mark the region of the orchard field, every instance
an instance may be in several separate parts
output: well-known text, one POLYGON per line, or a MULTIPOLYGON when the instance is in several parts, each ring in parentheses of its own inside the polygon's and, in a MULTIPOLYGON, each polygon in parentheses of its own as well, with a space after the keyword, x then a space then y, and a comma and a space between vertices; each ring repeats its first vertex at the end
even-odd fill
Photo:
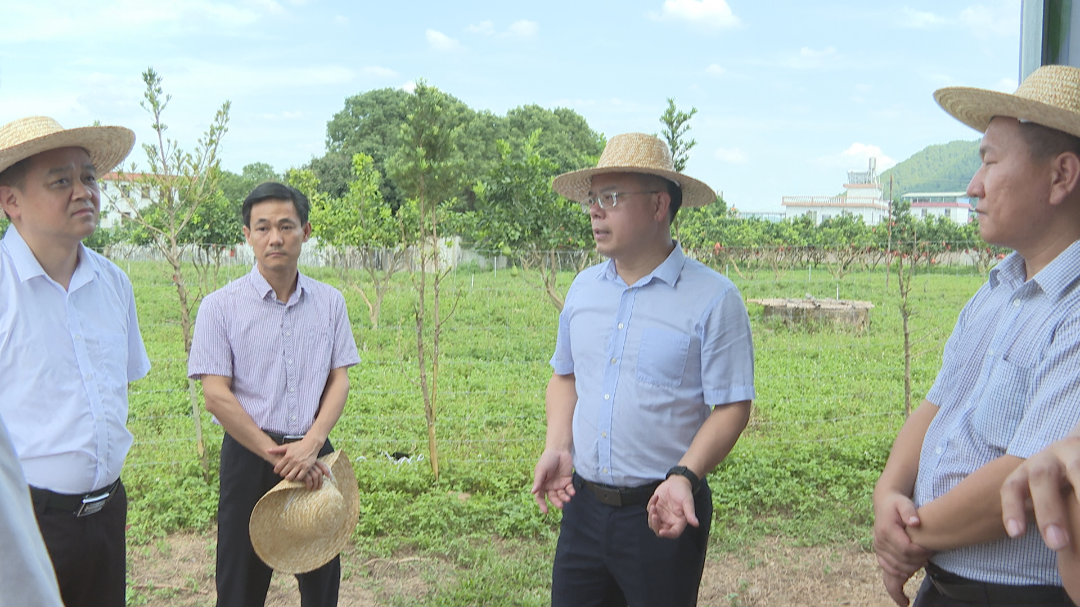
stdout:
MULTIPOLYGON (((330 438, 353 459, 360 487, 361 513, 349 562, 369 564, 368 568, 345 566, 345 584, 378 585, 380 604, 481 605, 546 605, 551 561, 560 517, 540 514, 528 490, 544 436, 543 398, 558 316, 533 272, 486 271, 466 266, 449 273, 442 287, 442 307, 453 312, 443 327, 436 429, 441 476, 436 484, 429 466, 427 423, 417 378, 413 276, 400 272, 386 295, 378 330, 371 327, 365 302, 335 268, 305 267, 304 272, 345 292, 362 363, 350 370, 351 390, 346 411, 330 438), (370 580, 370 564, 405 560, 441 563, 418 574, 417 584, 397 589, 370 580)), ((834 545, 870 549, 871 490, 904 417, 903 336, 895 272, 887 285, 884 266, 835 277, 824 270, 745 268, 732 277, 745 298, 816 296, 872 301, 871 324, 865 331, 829 326, 791 327, 763 319, 761 306, 748 304, 755 339, 757 399, 749 427, 727 460, 710 477, 715 503, 711 560, 739 554, 765 541, 829 552, 834 545)), ((132 385, 129 426, 136 439, 123 473, 130 497, 130 553, 168 558, 168 551, 153 550, 175 534, 213 530, 217 495, 217 456, 222 432, 203 410, 199 418, 210 464, 205 471, 198 456, 175 289, 163 263, 117 261, 132 277, 144 339, 154 368, 148 377, 132 385)), ((970 265, 921 267, 911 283, 912 399, 916 405, 932 383, 944 345, 961 307, 986 278, 970 265)), ((130 589, 129 604, 167 604, 178 588, 139 584, 130 589)), ((247 272, 248 266, 223 266, 218 284, 247 272)), ((563 293, 574 275, 568 271, 557 278, 563 293)), ((738 604, 738 592, 726 596, 731 605, 738 604)))

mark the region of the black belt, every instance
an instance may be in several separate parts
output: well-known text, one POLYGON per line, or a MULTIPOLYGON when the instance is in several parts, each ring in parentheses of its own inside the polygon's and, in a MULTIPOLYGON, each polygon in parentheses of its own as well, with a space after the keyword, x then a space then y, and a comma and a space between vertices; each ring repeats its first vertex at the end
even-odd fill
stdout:
POLYGON ((956 601, 987 605, 1004 604, 1040 604, 1073 605, 1063 587, 1050 585, 1010 585, 979 582, 949 572, 929 562, 926 566, 927 574, 932 584, 943 596, 956 601))
POLYGON ((284 434, 263 430, 263 432, 276 442, 279 445, 296 442, 304 438, 304 435, 300 435, 284 434))
POLYGON ((115 495, 120 484, 119 477, 114 483, 102 489, 84 494, 62 494, 46 489, 31 486, 30 490, 33 503, 35 508, 45 510, 56 510, 71 513, 78 517, 88 516, 101 510, 115 495))
POLYGON ((575 472, 573 476, 573 486, 577 489, 586 488, 593 492, 600 503, 618 507, 643 503, 648 501, 662 481, 657 481, 650 484, 632 488, 618 487, 596 483, 584 479, 575 472))

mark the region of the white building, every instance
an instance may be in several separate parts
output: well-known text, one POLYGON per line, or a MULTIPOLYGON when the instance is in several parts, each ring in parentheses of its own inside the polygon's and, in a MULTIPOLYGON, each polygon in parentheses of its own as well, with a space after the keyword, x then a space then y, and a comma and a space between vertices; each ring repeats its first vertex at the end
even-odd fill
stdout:
POLYGON ((143 174, 133 173, 125 173, 123 181, 117 172, 111 172, 99 178, 99 187, 101 194, 101 203, 99 227, 104 228, 111 228, 119 225, 122 216, 129 216, 133 213, 132 200, 135 208, 142 209, 151 203, 148 188, 144 188, 136 184, 136 180, 142 178, 143 174))
POLYGON ((782 202, 788 216, 798 216, 809 215, 817 226, 823 221, 842 215, 861 216, 865 224, 874 225, 884 220, 888 216, 889 205, 882 195, 882 188, 876 170, 876 158, 870 158, 868 171, 848 171, 848 179, 844 186, 845 191, 837 196, 783 196, 782 202))
POLYGON ((963 225, 971 222, 974 214, 973 208, 978 199, 968 196, 966 192, 947 192, 943 193, 912 193, 904 194, 901 199, 911 203, 911 212, 914 217, 925 218, 929 216, 943 216, 958 224, 963 225))

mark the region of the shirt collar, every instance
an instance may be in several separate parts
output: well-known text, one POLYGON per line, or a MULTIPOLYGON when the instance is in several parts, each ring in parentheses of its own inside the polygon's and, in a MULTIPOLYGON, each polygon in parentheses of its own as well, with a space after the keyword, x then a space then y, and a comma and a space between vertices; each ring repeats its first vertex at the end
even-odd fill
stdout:
POLYGON ((1075 283, 1078 277, 1077 268, 1080 268, 1080 239, 1072 244, 1056 257, 1032 278, 1044 292, 1058 299, 1066 294, 1067 290, 1075 283))
MULTIPOLYGON (((261 273, 258 268, 258 264, 256 263, 249 274, 249 280, 260 299, 267 299, 269 296, 273 301, 277 301, 276 294, 273 288, 261 273)), ((304 290, 309 279, 304 275, 298 271, 297 287, 289 300, 285 305, 290 306, 297 303, 304 290)))
MULTIPOLYGON (((43 277, 52 282, 52 278, 48 276, 34 254, 13 223, 7 229, 0 245, 6 248, 12 258, 15 270, 22 284, 35 277, 43 277)), ((78 261, 67 291, 73 291, 91 281, 97 274, 96 268, 90 268, 91 264, 87 263, 88 255, 87 250, 81 242, 78 251, 78 261)))
MULTIPOLYGON (((673 250, 665 260, 650 273, 635 283, 643 286, 655 278, 673 287, 677 282, 685 263, 686 258, 679 243, 675 241, 673 250)), ((598 273, 598 278, 615 281, 618 277, 614 259, 609 259, 601 272, 598 273)))

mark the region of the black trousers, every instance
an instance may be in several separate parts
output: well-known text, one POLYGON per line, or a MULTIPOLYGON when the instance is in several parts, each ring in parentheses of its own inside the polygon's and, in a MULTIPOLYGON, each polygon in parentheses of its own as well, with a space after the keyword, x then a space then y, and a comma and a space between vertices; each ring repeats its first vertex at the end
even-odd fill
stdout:
POLYGON ((116 492, 101 511, 82 517, 76 517, 72 512, 44 508, 36 503, 34 509, 39 527, 56 574, 62 599, 66 607, 124 607, 126 600, 126 524, 127 500, 125 488, 120 482, 116 492))
MULTIPOLYGON (((262 496, 283 479, 273 471, 273 466, 243 446, 226 433, 222 443, 220 462, 220 493, 218 511, 218 535, 216 581, 219 607, 263 607, 273 570, 259 558, 252 547, 249 534, 249 519, 255 505, 262 496)), ((340 580, 340 557, 336 557, 323 567, 310 572, 297 575, 302 607, 332 607, 337 605, 340 580)), ((333 452, 329 439, 320 452, 320 456, 333 452)))
POLYGON ((695 508, 700 527, 688 527, 678 539, 659 538, 648 526, 646 503, 618 507, 602 504, 588 488, 581 487, 565 506, 553 569, 552 592, 552 607, 688 607, 696 605, 705 558, 712 515, 711 491, 705 481, 695 499, 695 508))
MULTIPOLYGON (((950 598, 942 594, 927 575, 923 582, 913 603, 913 607, 971 607, 975 606, 1014 607, 1046 607, 1050 606, 1063 607, 1075 607, 1073 602, 1062 592, 1062 597, 1060 601, 1040 601, 1008 598, 993 590, 992 586, 985 593, 984 598, 967 601, 950 598)), ((1011 587, 1019 589, 1024 587, 1011 587)))

